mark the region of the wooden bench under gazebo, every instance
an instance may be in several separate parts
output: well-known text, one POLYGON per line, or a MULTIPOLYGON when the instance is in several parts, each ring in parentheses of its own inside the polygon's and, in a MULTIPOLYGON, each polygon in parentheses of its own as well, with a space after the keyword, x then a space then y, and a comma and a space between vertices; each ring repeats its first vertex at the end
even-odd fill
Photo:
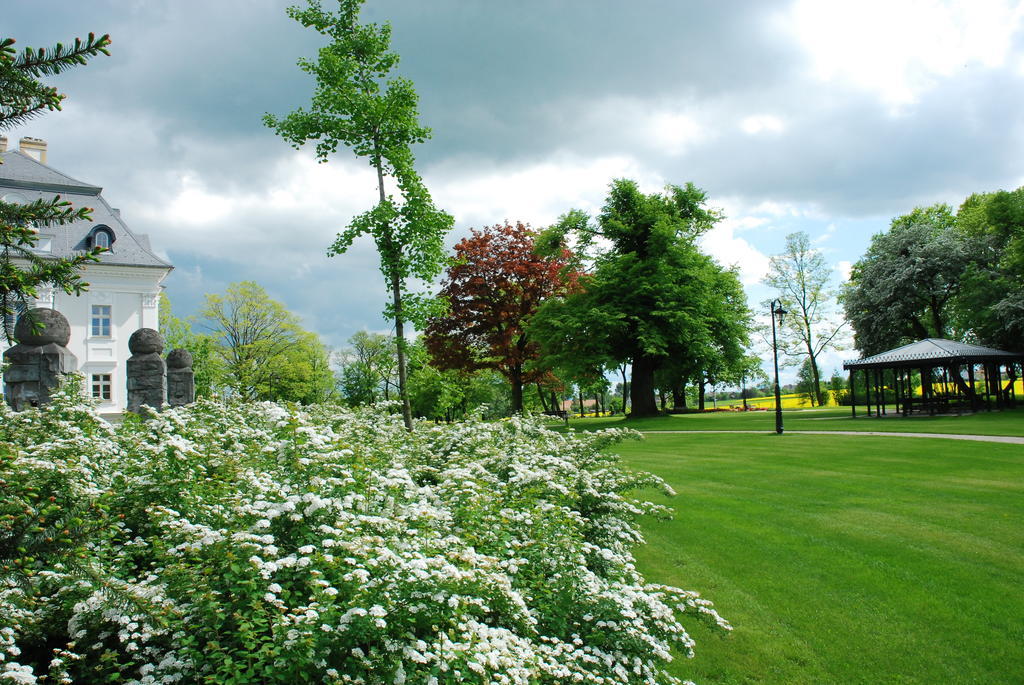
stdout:
POLYGON ((916 413, 936 414, 962 410, 999 409, 1016 406, 1015 382, 1024 372, 1024 354, 1008 352, 986 347, 942 339, 929 338, 858 360, 844 362, 843 368, 850 371, 850 394, 852 417, 857 417, 856 373, 863 371, 867 416, 887 416, 886 389, 890 390, 896 413, 906 416, 916 413))

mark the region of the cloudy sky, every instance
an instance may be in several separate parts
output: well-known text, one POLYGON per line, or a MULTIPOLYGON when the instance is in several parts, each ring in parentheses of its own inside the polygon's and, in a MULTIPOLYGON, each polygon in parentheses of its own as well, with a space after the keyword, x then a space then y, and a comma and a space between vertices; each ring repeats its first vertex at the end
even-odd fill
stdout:
MULTIPOLYGON (((457 218, 450 245, 471 228, 517 219, 541 228, 572 207, 597 210, 613 177, 635 178, 647 190, 693 181, 729 216, 705 241, 705 248, 723 263, 739 265, 753 306, 771 294, 758 282, 791 231, 807 231, 835 269, 836 284, 891 218, 924 203, 958 203, 970 193, 1024 185, 1024 68, 1023 3, 1000 0, 744 0, 515 0, 369 0, 363 19, 392 22, 402 75, 413 79, 421 98, 422 120, 435 134, 416 150, 420 170, 439 205, 457 218)), ((310 149, 295 151, 259 122, 263 112, 282 114, 308 102, 312 85, 294 64, 299 56, 313 56, 323 39, 285 16, 286 0, 14 0, 4 4, 4 32, 23 46, 45 46, 93 31, 112 35, 112 54, 50 81, 69 95, 64 108, 7 135, 46 138, 52 167, 104 188, 104 196, 177 267, 166 284, 177 315, 197 312, 204 293, 222 291, 231 281, 256 280, 332 345, 339 346, 357 329, 388 330, 380 314, 386 295, 371 243, 360 243, 345 256, 326 258, 325 250, 352 215, 372 206, 375 180, 364 162, 345 152, 318 166, 310 149)), ((826 375, 842 359, 856 354, 837 353, 824 363, 826 375)))

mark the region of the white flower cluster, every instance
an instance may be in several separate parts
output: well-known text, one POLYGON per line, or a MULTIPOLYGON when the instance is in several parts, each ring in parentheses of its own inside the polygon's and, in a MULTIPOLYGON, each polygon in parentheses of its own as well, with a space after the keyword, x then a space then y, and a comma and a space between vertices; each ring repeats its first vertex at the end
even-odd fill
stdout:
POLYGON ((643 541, 634 520, 642 513, 666 511, 631 499, 632 490, 662 483, 652 476, 627 472, 603 449, 623 433, 565 436, 529 420, 422 427, 410 435, 394 415, 324 406, 301 410, 269 404, 226 406, 203 402, 110 429, 68 391, 47 410, 0 414, 0 627, 0 683, 119 681, 139 684, 207 682, 470 683, 674 683, 664 670, 675 649, 692 656, 693 643, 679 619, 686 613, 729 629, 707 601, 690 591, 647 584, 635 568, 630 549, 643 541))

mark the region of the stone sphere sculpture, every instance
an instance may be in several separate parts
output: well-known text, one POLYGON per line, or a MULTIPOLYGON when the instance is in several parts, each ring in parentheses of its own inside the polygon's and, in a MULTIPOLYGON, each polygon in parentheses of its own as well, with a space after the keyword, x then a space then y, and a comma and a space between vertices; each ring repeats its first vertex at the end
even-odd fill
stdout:
POLYGON ((58 311, 48 308, 34 308, 24 313, 19 317, 15 326, 14 336, 17 341, 25 345, 40 346, 55 343, 62 347, 66 346, 71 336, 71 330, 68 320, 58 311))
POLYGON ((182 369, 191 368, 193 363, 192 356, 188 350, 179 348, 173 350, 168 354, 166 362, 169 369, 182 369))
POLYGON ((140 328, 131 335, 128 342, 129 348, 133 355, 149 354, 153 353, 160 354, 164 347, 164 341, 162 335, 156 330, 149 328, 140 328))

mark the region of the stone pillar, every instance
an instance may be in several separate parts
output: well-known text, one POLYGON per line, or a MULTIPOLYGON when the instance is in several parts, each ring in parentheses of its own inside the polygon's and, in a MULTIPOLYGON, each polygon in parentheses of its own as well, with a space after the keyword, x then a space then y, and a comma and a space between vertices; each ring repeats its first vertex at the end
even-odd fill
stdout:
POLYGON ((23 313, 15 324, 14 337, 19 343, 3 352, 3 359, 9 366, 4 374, 6 402, 16 411, 48 404, 51 400, 51 392, 59 386, 62 376, 77 370, 77 358, 65 347, 70 339, 70 326, 66 318, 58 311, 47 308, 36 308, 23 313))
POLYGON ((127 382, 127 410, 138 414, 142 406, 146 405, 158 411, 162 409, 167 398, 166 365, 160 354, 164 346, 163 338, 155 329, 141 328, 133 333, 129 339, 129 349, 133 354, 126 362, 127 382))
POLYGON ((194 373, 192 367, 192 356, 186 349, 174 349, 169 354, 166 361, 167 369, 167 401, 172 408, 193 403, 195 396, 194 373))

